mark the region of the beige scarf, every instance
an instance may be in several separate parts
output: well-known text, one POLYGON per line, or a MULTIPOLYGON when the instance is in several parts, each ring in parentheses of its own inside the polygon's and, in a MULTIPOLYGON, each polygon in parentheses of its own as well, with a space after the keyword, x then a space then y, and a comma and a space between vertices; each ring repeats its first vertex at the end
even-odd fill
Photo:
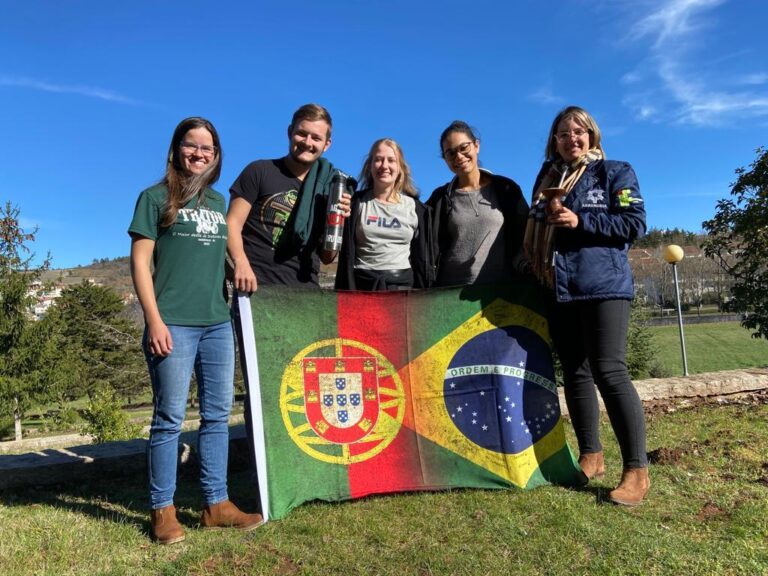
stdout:
POLYGON ((527 222, 524 240, 524 250, 531 264, 534 275, 543 284, 551 288, 554 286, 553 247, 556 228, 547 224, 546 219, 548 215, 546 209, 549 202, 543 193, 544 189, 556 187, 564 189, 563 199, 570 192, 579 180, 590 163, 603 158, 601 151, 597 149, 592 150, 571 163, 561 162, 554 162, 542 178, 538 187, 533 196, 527 222))

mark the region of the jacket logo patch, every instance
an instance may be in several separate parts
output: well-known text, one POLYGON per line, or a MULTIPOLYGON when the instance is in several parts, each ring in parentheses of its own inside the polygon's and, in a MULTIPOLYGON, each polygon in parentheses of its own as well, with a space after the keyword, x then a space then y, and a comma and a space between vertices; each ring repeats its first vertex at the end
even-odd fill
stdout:
POLYGON ((630 188, 626 188, 619 191, 617 195, 619 202, 620 208, 628 208, 632 204, 638 203, 642 203, 642 199, 638 198, 632 196, 632 192, 630 188))
POLYGON ((604 196, 606 192, 598 189, 588 190, 586 197, 586 201, 582 206, 589 208, 605 208, 607 207, 604 196))

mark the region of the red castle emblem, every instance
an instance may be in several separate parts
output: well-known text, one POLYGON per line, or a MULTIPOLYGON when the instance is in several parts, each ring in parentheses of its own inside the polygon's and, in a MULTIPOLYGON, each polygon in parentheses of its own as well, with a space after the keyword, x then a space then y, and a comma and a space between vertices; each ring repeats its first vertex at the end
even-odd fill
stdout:
POLYGON ((304 393, 305 407, 307 419, 312 428, 320 437, 337 444, 346 444, 358 441, 365 437, 374 427, 378 418, 379 408, 378 381, 375 359, 369 357, 361 358, 303 358, 304 393))

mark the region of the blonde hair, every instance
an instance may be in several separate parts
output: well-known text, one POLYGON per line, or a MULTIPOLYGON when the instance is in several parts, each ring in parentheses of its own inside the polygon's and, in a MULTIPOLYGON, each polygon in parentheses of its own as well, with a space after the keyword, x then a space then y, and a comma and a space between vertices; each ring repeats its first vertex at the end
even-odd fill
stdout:
POLYGON ((371 168, 374 156, 379 146, 384 145, 389 146, 395 153, 399 168, 399 173, 393 189, 396 200, 399 200, 400 192, 412 197, 418 197, 418 191, 412 179, 411 170, 405 159, 401 148, 397 142, 390 138, 382 138, 375 141, 371 147, 362 167, 359 178, 362 189, 368 189, 373 187, 373 179, 371 175, 371 168))
POLYGON ((562 121, 570 119, 589 132, 590 145, 590 149, 597 149, 605 156, 601 143, 601 133, 599 128, 593 117, 585 109, 575 106, 569 106, 560 111, 555 118, 551 126, 545 150, 545 159, 552 161, 561 159, 557 150, 556 135, 558 126, 562 121))

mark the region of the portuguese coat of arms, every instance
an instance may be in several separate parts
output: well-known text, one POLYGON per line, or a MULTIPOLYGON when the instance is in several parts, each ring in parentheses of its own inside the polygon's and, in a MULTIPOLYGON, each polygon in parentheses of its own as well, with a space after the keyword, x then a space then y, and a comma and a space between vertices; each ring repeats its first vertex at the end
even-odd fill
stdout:
POLYGON ((376 423, 379 412, 379 402, 377 368, 376 359, 371 357, 319 357, 321 358, 303 358, 304 402, 307 419, 312 428, 320 437, 337 444, 348 444, 362 439, 372 430, 376 423))

